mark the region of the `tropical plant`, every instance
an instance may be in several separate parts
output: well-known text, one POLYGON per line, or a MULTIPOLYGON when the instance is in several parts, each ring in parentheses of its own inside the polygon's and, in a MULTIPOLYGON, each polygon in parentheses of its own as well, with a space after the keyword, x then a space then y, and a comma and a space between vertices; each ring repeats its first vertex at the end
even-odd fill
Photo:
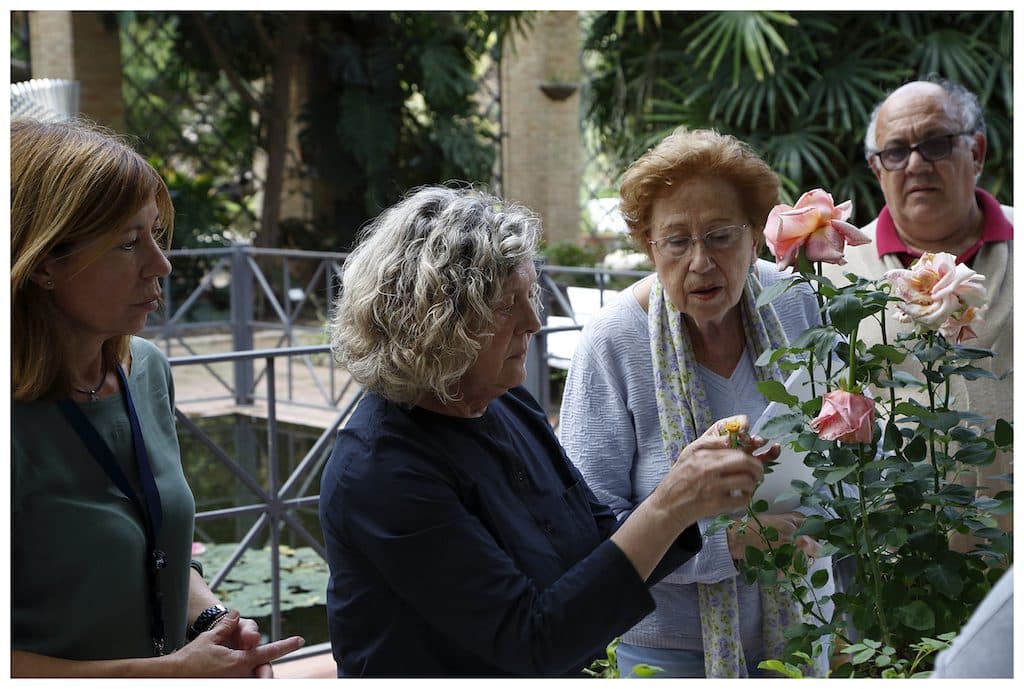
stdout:
POLYGON ((820 178, 832 179, 834 193, 851 200, 862 213, 861 224, 876 214, 884 200, 864 160, 862 140, 872 108, 889 90, 908 80, 935 74, 960 82, 978 95, 986 114, 990 145, 981 185, 1007 203, 1012 203, 1012 12, 797 12, 757 11, 659 12, 642 22, 643 13, 603 12, 587 14, 584 50, 592 81, 584 91, 586 123, 596 130, 597 148, 607 154, 620 170, 676 126, 711 127, 748 141, 782 177, 784 201, 789 202, 820 178))
MULTIPOLYGON (((414 186, 451 179, 491 181, 499 142, 497 127, 481 89, 487 67, 504 40, 528 27, 528 15, 518 12, 254 12, 120 13, 127 44, 135 47, 125 65, 126 99, 141 116, 128 118, 145 154, 159 156, 182 175, 209 173, 213 178, 212 193, 244 202, 248 213, 231 218, 244 223, 232 229, 262 245, 342 250, 349 247, 359 227, 414 186), (312 181, 306 202, 311 217, 287 218, 281 210, 285 179, 291 173, 312 181), (288 142, 297 137, 299 150, 288 142)), ((188 218, 183 218, 182 231, 189 232, 188 218)))
POLYGON ((757 516, 772 508, 766 499, 754 500, 737 528, 758 531, 765 547, 748 547, 739 571, 746 582, 783 586, 802 602, 809 620, 786 629, 787 656, 765 666, 786 673, 820 652, 823 644, 849 657, 832 675, 905 676, 929 671, 930 654, 960 629, 992 585, 1012 563, 1011 541, 993 517, 1011 511, 1012 491, 962 480, 1012 447, 1012 427, 1003 419, 985 419, 957 404, 951 395, 953 379, 996 378, 977 363, 994 353, 961 344, 975 335, 971 329, 984 307, 984 280, 949 254, 926 254, 908 270, 891 271, 876 283, 847 272, 848 284, 838 285, 821 273, 821 262, 841 263, 844 244, 868 241, 845 222, 850 205, 833 206, 830 195, 819 189, 804 195, 794 208, 777 207, 769 217, 768 243, 780 263, 794 263, 795 273, 760 294, 759 306, 798 284, 809 284, 818 297, 823 325, 804 332, 791 346, 765 352, 756 362, 758 366, 775 365, 782 371, 807 370, 812 391, 806 402, 776 380, 758 384, 765 398, 790 408, 767 422, 759 433, 794 447, 813 474, 813 480, 790 482, 802 505, 816 510, 795 533, 821 543, 821 555, 853 565, 852 579, 829 597, 821 594, 831 579, 827 570, 811 571, 806 552, 795 544, 773 545, 779 535, 757 516), (895 307, 915 329, 891 338, 886 335, 884 311, 895 307), (864 322, 879 321, 883 341, 869 345, 857 338, 864 322), (950 545, 955 534, 969 535, 975 545, 964 553, 950 545), (835 609, 829 617, 819 605, 830 601, 835 609))

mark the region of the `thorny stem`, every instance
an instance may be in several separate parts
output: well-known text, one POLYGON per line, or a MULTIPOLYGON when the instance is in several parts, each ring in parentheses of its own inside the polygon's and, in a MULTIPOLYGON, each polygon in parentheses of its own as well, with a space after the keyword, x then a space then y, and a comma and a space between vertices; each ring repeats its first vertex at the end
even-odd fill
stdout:
MULTIPOLYGON (((935 446, 935 434, 934 429, 928 428, 928 438, 930 458, 933 469, 933 480, 935 493, 940 490, 940 479, 935 446)), ((929 410, 935 414, 935 390, 930 375, 926 375, 926 380, 929 399, 929 410)), ((928 336, 928 345, 929 351, 934 345, 934 332, 929 331, 928 336)), ((934 360, 930 360, 927 365, 927 372, 930 374, 934 369, 934 360)), ((937 511, 938 506, 934 505, 932 511, 937 511)))
MULTIPOLYGON (((819 280, 813 285, 813 289, 818 305, 822 323, 824 325, 826 321, 825 315, 825 300, 821 293, 821 284, 819 280)), ((814 377, 814 353, 812 349, 810 353, 809 360, 810 367, 808 371, 811 385, 811 394, 812 398, 817 397, 816 388, 816 383, 814 377)), ((829 391, 829 380, 831 376, 831 359, 827 363, 827 377, 825 382, 826 392, 829 391)), ((822 276, 822 262, 818 261, 814 263, 816 275, 822 276)))
MULTIPOLYGON (((879 319, 880 325, 881 339, 883 346, 888 346, 884 309, 880 315, 879 319)), ((889 386, 890 406, 890 419, 894 419, 895 415, 896 399, 894 386, 889 386)), ((892 363, 887 357, 886 366, 889 380, 894 382, 894 373, 892 363)))
POLYGON ((885 644, 889 646, 893 645, 891 640, 882 599, 881 586, 881 576, 878 563, 878 554, 870 545, 868 537, 868 511, 864 496, 863 466, 866 459, 864 452, 864 444, 860 442, 859 447, 860 461, 858 465, 857 476, 858 497, 860 504, 863 542, 867 548, 867 553, 873 574, 875 593, 876 610, 885 644))
MULTIPOLYGON (((797 574, 803 584, 805 584, 813 599, 813 604, 810 608, 810 612, 817 621, 822 624, 828 624, 829 621, 820 613, 816 607, 819 602, 819 599, 809 578, 802 575, 797 574)), ((775 550, 770 541, 764 535, 765 526, 757 516, 757 514, 748 506, 747 512, 757 525, 758 529, 758 534, 766 546, 768 554, 774 564, 775 550)), ((785 576, 785 581, 788 586, 793 597, 799 600, 796 594, 797 585, 790 578, 787 572, 780 570, 785 576)), ((852 643, 849 639, 836 631, 836 635, 847 644, 852 643)))
POLYGON ((855 375, 856 369, 856 346, 859 327, 859 322, 851 332, 849 338, 849 367, 848 390, 853 391, 856 384, 856 379, 855 375))

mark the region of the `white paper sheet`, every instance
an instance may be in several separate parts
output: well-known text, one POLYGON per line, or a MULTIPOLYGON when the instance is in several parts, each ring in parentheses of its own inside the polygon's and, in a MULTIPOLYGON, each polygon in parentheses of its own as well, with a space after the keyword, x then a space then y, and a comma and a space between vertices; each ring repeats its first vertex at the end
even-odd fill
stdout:
MULTIPOLYGON (((814 481, 812 468, 805 466, 803 460, 805 453, 795 451, 786 444, 782 446, 780 456, 772 467, 772 473, 766 473, 763 481, 755 492, 754 500, 765 499, 769 504, 769 513, 779 513, 791 511, 799 505, 799 498, 794 495, 780 499, 781 494, 791 491, 791 480, 801 480, 813 485, 814 481)), ((806 369, 802 368, 793 372, 785 383, 786 390, 797 397, 801 403, 812 398, 810 380, 806 369)), ((757 435, 769 419, 792 410, 790 406, 772 401, 751 428, 750 435, 757 435)), ((817 369, 815 373, 819 395, 823 390, 825 375, 823 370, 817 369)))

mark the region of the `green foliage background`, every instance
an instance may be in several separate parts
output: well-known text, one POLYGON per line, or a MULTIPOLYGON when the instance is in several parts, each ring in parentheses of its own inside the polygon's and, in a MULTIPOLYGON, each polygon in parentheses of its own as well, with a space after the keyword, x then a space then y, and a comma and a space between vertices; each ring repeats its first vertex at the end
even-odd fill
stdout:
MULTIPOLYGON (((527 25, 522 13, 512 12, 319 12, 306 14, 305 34, 299 45, 278 46, 296 51, 305 95, 298 109, 301 159, 288 162, 317 187, 309 201, 316 212, 313 220, 282 218, 281 245, 306 249, 347 250, 360 224, 396 201, 410 187, 452 179, 491 181, 500 134, 493 119, 482 116, 477 98, 482 66, 504 36, 527 25)), ((253 164, 254 152, 268 139, 268 107, 275 53, 267 48, 281 39, 289 13, 259 12, 152 13, 124 12, 118 16, 129 43, 139 48, 124 60, 126 102, 142 111, 130 124, 143 152, 157 159, 170 182, 184 233, 175 246, 195 246, 198 241, 223 243, 227 227, 245 237, 260 232, 251 198, 259 183, 253 164), (261 107, 255 110, 233 87, 232 78, 257 96, 261 107), (208 31, 218 49, 214 54, 202 31, 208 31)))
POLYGON ((1012 205, 1012 12, 807 12, 739 11, 734 12, 608 12, 587 14, 585 57, 592 74, 584 105, 586 121, 595 128, 599 147, 623 170, 633 159, 679 125, 714 128, 747 141, 781 174, 784 198, 790 202, 807 189, 823 186, 838 200, 853 199, 857 224, 867 223, 884 203, 863 154, 863 137, 872 107, 891 89, 907 81, 935 74, 961 83, 980 97, 988 124, 989 153, 980 185, 1012 205))

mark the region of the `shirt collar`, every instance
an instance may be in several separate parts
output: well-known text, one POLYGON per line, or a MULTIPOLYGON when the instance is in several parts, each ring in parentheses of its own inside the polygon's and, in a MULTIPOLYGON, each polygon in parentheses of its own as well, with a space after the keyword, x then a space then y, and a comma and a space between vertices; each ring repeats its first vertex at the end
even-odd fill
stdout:
MULTIPOLYGON (((985 243, 1013 240, 1013 225, 1005 216, 998 201, 994 196, 979 188, 975 188, 975 196, 983 215, 983 231, 977 242, 960 254, 957 258, 957 263, 965 263, 972 259, 985 243)), ((922 254, 910 248, 900 239, 890 212, 886 204, 879 215, 876 226, 875 242, 879 257, 889 254, 897 254, 904 266, 908 266, 922 254)))

